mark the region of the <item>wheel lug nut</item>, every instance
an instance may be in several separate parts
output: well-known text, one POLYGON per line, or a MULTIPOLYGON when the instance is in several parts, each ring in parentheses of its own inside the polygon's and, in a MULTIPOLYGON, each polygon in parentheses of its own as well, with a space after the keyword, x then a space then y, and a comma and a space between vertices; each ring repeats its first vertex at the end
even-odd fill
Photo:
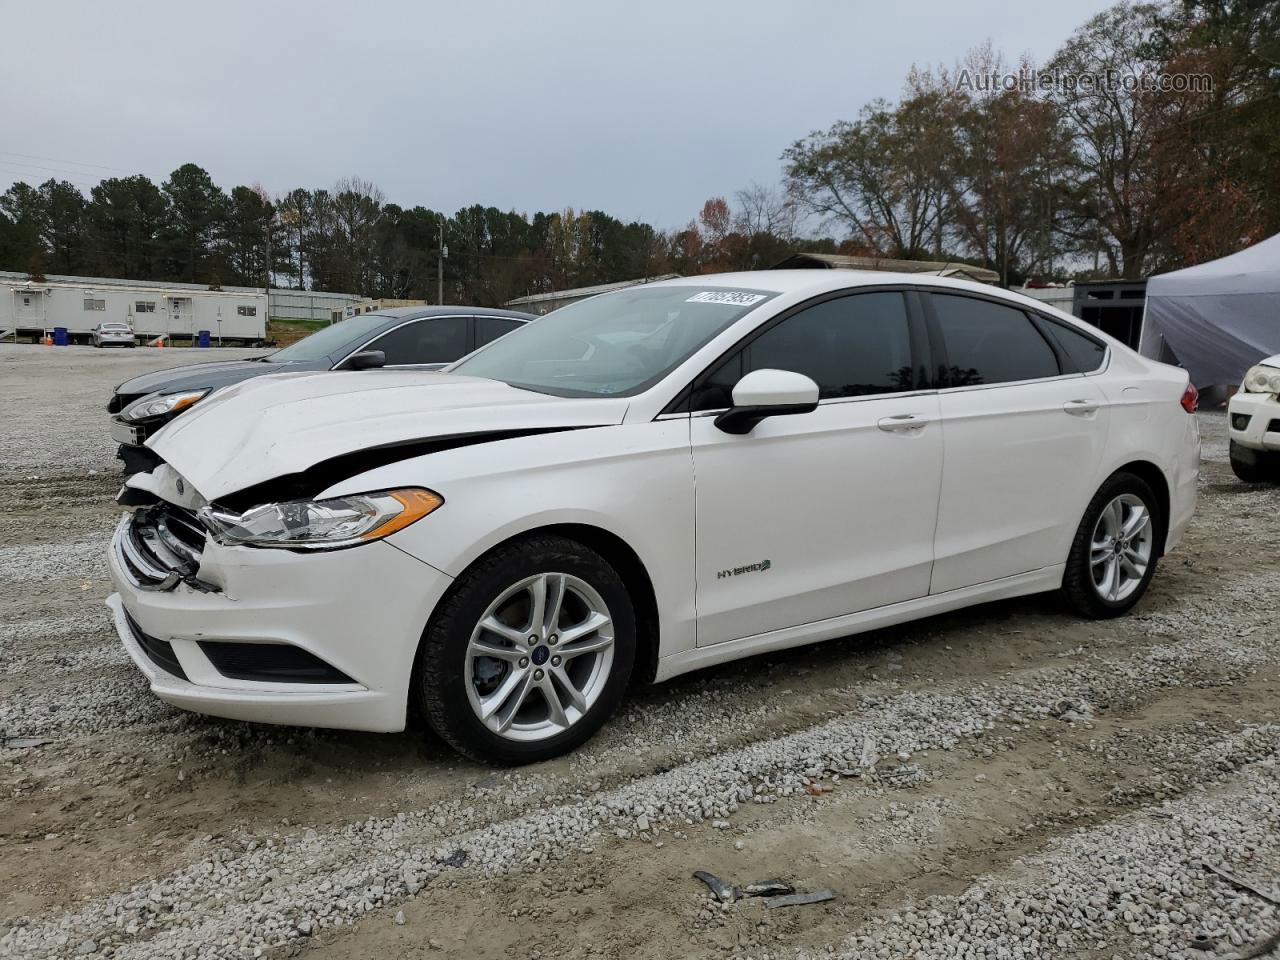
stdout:
POLYGON ((548 645, 556 645, 558 642, 558 636, 555 634, 551 634, 548 638, 548 645))
POLYGON ((553 666, 559 666, 561 662, 561 656, 552 656, 551 662, 553 666))
POLYGON ((522 657, 519 661, 519 667, 523 668, 527 667, 529 663, 529 659, 526 657, 522 657))
POLYGON ((539 643, 539 638, 535 635, 530 635, 528 639, 529 646, 535 646, 539 643))
POLYGON ((544 671, 541 669, 536 669, 534 673, 534 680, 542 680, 544 676, 544 671))

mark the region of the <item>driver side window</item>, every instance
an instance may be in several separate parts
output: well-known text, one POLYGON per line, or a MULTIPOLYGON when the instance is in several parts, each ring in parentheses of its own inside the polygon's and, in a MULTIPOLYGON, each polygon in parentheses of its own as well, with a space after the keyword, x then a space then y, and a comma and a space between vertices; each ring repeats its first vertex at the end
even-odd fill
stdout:
POLYGON ((693 391, 691 411, 715 410, 732 406, 732 387, 747 373, 760 369, 782 369, 804 374, 819 384, 820 400, 902 392, 914 389, 909 322, 903 293, 898 292, 870 292, 824 301, 789 317, 748 342, 698 381, 693 391))

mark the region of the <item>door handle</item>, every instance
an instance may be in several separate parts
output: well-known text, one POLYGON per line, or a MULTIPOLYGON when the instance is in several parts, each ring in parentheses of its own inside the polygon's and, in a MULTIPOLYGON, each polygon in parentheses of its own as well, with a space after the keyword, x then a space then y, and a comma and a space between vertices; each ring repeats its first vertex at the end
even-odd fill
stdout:
POLYGON ((886 432, 902 432, 920 429, 930 423, 930 418, 916 414, 903 414, 890 417, 882 418, 876 422, 879 429, 886 432))
POLYGON ((1078 416, 1082 416, 1094 413, 1098 410, 1100 406, 1099 402, 1089 399, 1078 399, 1065 402, 1063 406, 1064 411, 1070 414, 1078 416))

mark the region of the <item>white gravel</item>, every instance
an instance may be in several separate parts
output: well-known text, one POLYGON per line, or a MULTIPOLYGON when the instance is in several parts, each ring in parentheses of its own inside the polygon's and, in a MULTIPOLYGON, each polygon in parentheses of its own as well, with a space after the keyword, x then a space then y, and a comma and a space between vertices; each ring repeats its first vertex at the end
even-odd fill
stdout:
POLYGON ((237 359, 263 355, 267 349, 244 349, 138 348, 131 350, 98 350, 88 346, 46 347, 24 344, 0 343, 0 409, 5 412, 5 427, 0 433, 0 477, 60 477, 89 475, 90 471, 118 470, 114 457, 116 445, 108 434, 107 404, 116 384, 143 373, 200 362, 237 359))
MULTIPOLYGON (((1184 625, 1187 639, 1159 641, 1150 648, 1117 646, 1110 654, 1086 654, 1007 680, 942 686, 928 691, 902 690, 891 680, 836 692, 833 702, 855 701, 856 708, 796 733, 758 741, 596 792, 589 789, 525 800, 541 791, 546 781, 509 773, 496 788, 476 788, 419 811, 357 822, 336 830, 266 838, 244 838, 237 847, 212 847, 207 857, 182 870, 59 916, 18 926, 0 939, 0 956, 56 956, 89 937, 124 959, 187 956, 228 958, 302 937, 301 931, 348 925, 370 911, 411 897, 447 869, 497 875, 558 858, 609 835, 632 836, 643 817, 652 832, 734 815, 743 804, 769 803, 802 793, 806 778, 822 777, 827 769, 868 766, 862 776, 892 784, 898 763, 872 769, 881 757, 949 749, 979 739, 990 748, 999 744, 1000 727, 1063 715, 1062 701, 1080 705, 1138 697, 1154 687, 1199 682, 1191 668, 1209 662, 1244 674, 1274 657, 1272 648, 1196 628, 1213 614, 1193 609, 1184 625)), ((1202 771, 1206 780, 1275 755, 1280 729, 1268 728, 1230 748, 1217 747, 1218 764, 1202 771)), ((924 773, 908 764, 903 783, 916 782, 924 773)), ((1240 589, 1271 589, 1271 579, 1260 578, 1240 589)))
POLYGON ((935 897, 876 919, 832 950, 799 955, 812 960, 817 956, 861 960, 976 958, 1039 960, 1069 951, 1098 957, 1171 958, 1236 956, 1280 930, 1280 911, 1255 895, 1239 891, 1204 866, 1226 867, 1233 875, 1256 878, 1263 889, 1274 886, 1280 855, 1280 794, 1277 790, 1280 726, 1247 730, 1234 745, 1246 740, 1251 762, 1226 783, 1058 840, 1045 854, 1023 860, 1009 876, 982 879, 957 897, 935 897))

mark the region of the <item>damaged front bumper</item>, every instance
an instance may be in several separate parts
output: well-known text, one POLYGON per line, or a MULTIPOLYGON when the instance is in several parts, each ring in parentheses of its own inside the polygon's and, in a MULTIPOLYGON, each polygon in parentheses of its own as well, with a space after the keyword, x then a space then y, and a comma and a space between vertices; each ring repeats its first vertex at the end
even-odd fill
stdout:
POLYGON ((158 696, 175 706, 216 716, 258 722, 393 732, 404 728, 410 681, 419 640, 431 612, 451 581, 448 576, 385 542, 372 543, 348 550, 312 553, 223 546, 205 538, 192 512, 164 500, 137 509, 117 526, 108 560, 116 591, 108 600, 122 644, 158 696))

